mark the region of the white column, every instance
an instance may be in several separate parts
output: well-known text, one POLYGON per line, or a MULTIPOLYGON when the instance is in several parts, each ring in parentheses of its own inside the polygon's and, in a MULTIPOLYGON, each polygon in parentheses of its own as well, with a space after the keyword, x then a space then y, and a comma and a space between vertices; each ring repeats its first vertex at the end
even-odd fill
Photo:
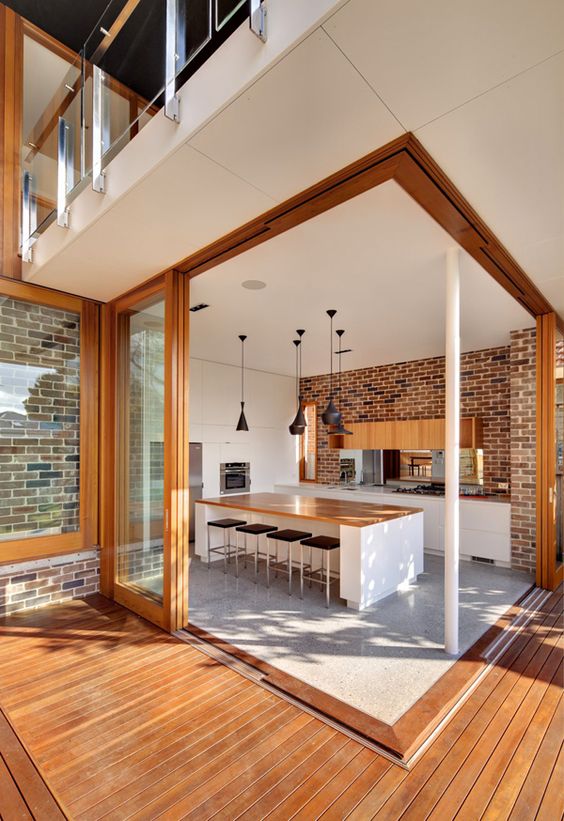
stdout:
POLYGON ((459 650, 459 482, 460 434, 460 289, 459 248, 448 248, 446 259, 446 400, 445 485, 445 620, 445 650, 448 654, 457 655, 459 650))

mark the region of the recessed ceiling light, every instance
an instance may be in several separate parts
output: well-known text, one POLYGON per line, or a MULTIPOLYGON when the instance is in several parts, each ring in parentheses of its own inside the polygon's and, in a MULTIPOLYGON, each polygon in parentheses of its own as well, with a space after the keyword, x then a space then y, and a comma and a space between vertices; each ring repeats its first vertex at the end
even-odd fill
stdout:
POLYGON ((242 287, 251 290, 260 290, 266 288, 266 283, 260 280, 256 280, 250 279, 252 280, 247 280, 242 283, 242 287))

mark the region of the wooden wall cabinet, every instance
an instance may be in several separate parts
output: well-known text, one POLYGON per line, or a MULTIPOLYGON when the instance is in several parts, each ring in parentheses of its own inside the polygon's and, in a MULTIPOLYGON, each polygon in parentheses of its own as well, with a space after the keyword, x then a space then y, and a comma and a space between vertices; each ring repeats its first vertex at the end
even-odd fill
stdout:
MULTIPOLYGON (((445 418, 423 419, 377 422, 352 423, 348 425, 353 435, 339 435, 329 434, 329 447, 341 449, 425 450, 440 450, 445 448, 445 418)), ((483 448, 482 420, 477 417, 461 418, 460 437, 460 448, 483 448)))

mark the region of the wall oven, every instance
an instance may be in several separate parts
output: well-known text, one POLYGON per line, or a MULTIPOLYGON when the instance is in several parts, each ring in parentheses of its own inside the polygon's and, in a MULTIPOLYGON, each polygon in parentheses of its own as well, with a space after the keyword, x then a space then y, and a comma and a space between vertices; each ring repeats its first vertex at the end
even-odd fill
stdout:
POLYGON ((220 494, 223 495, 249 492, 250 488, 250 462, 232 462, 230 463, 220 463, 220 494))

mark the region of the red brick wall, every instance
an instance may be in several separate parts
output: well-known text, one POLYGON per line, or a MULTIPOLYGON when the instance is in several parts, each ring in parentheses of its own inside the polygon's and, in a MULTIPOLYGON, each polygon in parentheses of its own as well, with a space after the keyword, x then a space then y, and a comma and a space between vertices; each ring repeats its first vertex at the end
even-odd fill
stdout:
MULTIPOLYGON (((336 403, 344 415, 345 423, 441 417, 445 412, 445 357, 433 358, 343 372, 341 398, 336 394, 336 403)), ((484 437, 484 486, 487 493, 508 492, 498 488, 498 483, 510 483, 510 386, 509 347, 499 347, 463 354, 461 358, 461 411, 463 416, 479 416, 483 419, 484 437)), ((339 477, 339 452, 327 448, 327 427, 318 418, 318 482, 336 482, 339 477)), ((326 405, 329 386, 328 374, 302 379, 301 393, 305 401, 317 401, 319 416, 326 405)))
POLYGON ((511 352, 510 361, 511 383, 511 500, 512 566, 516 568, 534 572, 536 566, 536 331, 532 329, 511 332, 511 352))

